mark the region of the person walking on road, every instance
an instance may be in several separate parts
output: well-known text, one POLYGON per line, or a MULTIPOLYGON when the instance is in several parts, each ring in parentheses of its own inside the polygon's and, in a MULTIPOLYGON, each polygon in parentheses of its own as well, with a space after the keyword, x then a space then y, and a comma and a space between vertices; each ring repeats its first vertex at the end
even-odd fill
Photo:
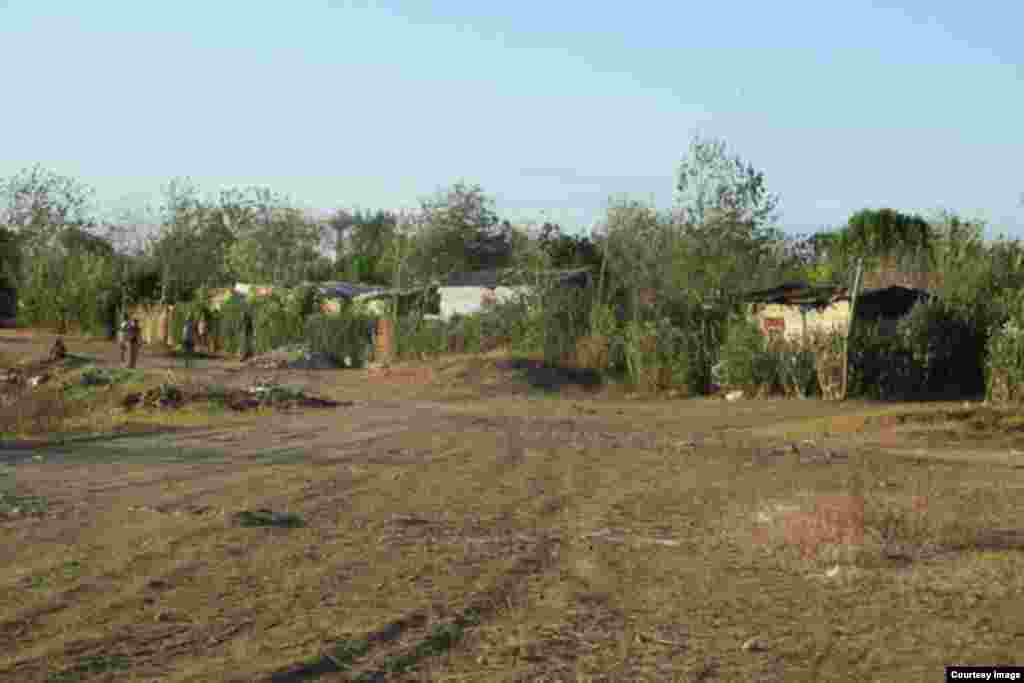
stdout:
POLYGON ((127 330, 128 362, 127 368, 135 369, 139 353, 139 349, 141 344, 141 330, 140 325, 137 319, 132 318, 129 323, 127 330))

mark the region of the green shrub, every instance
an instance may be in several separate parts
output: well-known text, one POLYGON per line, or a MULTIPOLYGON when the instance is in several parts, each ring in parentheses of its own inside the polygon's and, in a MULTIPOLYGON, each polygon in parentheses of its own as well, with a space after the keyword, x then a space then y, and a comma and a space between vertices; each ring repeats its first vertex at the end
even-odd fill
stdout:
POLYGON ((889 400, 904 400, 981 394, 985 386, 985 346, 989 335, 959 310, 938 298, 917 304, 896 326, 895 331, 885 331, 879 322, 858 322, 850 339, 850 369, 848 396, 889 400))
POLYGON ((519 353, 528 354, 534 354, 543 352, 545 347, 545 326, 546 318, 545 311, 539 306, 524 306, 520 317, 513 324, 512 349, 519 353))
POLYGON ((781 383, 780 370, 777 358, 766 347, 765 337, 755 322, 743 317, 731 321, 726 328, 726 339, 720 350, 721 372, 721 379, 724 386, 740 388, 751 393, 764 386, 773 387, 781 383))
POLYGON ((991 400, 1000 401, 1020 401, 1024 396, 1024 320, 1024 292, 1015 291, 1005 297, 1008 320, 994 329, 988 340, 985 366, 986 386, 986 397, 991 400))
POLYGON ((856 324, 849 340, 849 356, 847 390, 848 397, 882 400, 906 400, 920 394, 923 383, 921 368, 915 363, 913 354, 907 347, 906 341, 897 334, 887 334, 881 329, 879 324, 865 321, 856 324))
POLYGON ((774 367, 777 382, 788 395, 795 395, 802 399, 820 394, 817 372, 817 354, 811 341, 784 340, 769 349, 770 362, 774 367))
POLYGON ((347 309, 338 314, 314 314, 307 317, 304 326, 303 339, 311 352, 325 354, 341 366, 347 356, 353 367, 362 367, 367 362, 367 352, 370 342, 368 331, 375 318, 367 313, 354 309, 347 309))
POLYGON ((963 309, 948 304, 939 298, 916 304, 898 326, 905 348, 911 355, 920 375, 919 394, 928 396, 961 395, 976 395, 984 392, 985 358, 988 331, 983 329, 980 318, 973 320, 963 309))
POLYGON ((303 285, 290 290, 284 295, 285 305, 290 314, 301 318, 305 318, 311 315, 320 313, 323 301, 323 297, 316 288, 310 285, 303 285))
POLYGON ((246 313, 253 314, 253 307, 244 296, 234 293, 221 306, 214 319, 210 333, 217 337, 219 347, 222 351, 232 354, 238 354, 241 349, 243 336, 243 318, 246 313))
POLYGON ((640 389, 650 391, 672 388, 684 388, 690 392, 700 391, 695 382, 691 354, 692 348, 688 336, 668 319, 656 321, 631 321, 625 325, 622 335, 609 347, 620 346, 626 373, 631 383, 640 389))
POLYGON ((464 342, 464 350, 468 353, 480 353, 482 346, 483 323, 479 314, 465 316, 459 321, 458 332, 462 334, 464 342))
POLYGON ((254 352, 259 354, 268 352, 283 346, 299 343, 303 341, 305 321, 301 313, 301 303, 291 296, 275 292, 255 299, 252 304, 253 312, 254 352))
POLYGON ((401 347, 403 356, 410 357, 436 356, 451 350, 461 350, 452 347, 451 341, 455 334, 452 324, 441 320, 422 318, 418 316, 408 316, 400 321, 400 328, 403 334, 401 347))

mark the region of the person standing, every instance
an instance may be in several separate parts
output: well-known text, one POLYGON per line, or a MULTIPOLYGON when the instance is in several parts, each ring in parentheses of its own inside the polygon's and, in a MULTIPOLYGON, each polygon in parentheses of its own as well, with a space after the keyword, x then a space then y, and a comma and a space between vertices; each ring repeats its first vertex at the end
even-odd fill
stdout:
POLYGON ((368 347, 366 357, 366 362, 373 362, 375 359, 375 349, 377 326, 377 319, 372 317, 368 319, 367 326, 367 337, 368 347))
POLYGON ((201 315, 196 326, 197 345, 208 353, 214 352, 210 344, 208 323, 205 315, 201 315))
POLYGON ((128 331, 128 367, 134 369, 136 365, 139 353, 139 348, 141 344, 141 328, 137 319, 132 318, 129 324, 128 331))
POLYGON ((249 360, 253 354, 253 346, 254 326, 252 316, 249 311, 244 311, 242 319, 242 338, 241 361, 244 362, 249 360))
POLYGON ((192 356, 194 352, 195 345, 194 330, 194 324, 192 316, 188 315, 184 324, 182 344, 185 356, 185 367, 189 368, 191 365, 192 356))
POLYGON ((131 325, 131 320, 128 314, 125 312, 122 322, 119 327, 117 334, 117 341, 120 352, 120 360, 121 364, 125 364, 128 347, 128 332, 131 325))

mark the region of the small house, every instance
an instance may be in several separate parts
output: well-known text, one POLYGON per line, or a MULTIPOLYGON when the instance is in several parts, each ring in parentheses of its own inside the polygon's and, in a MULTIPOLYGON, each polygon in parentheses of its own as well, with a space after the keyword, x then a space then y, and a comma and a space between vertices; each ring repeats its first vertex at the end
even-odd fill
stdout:
MULTIPOLYGON (((848 288, 835 285, 813 285, 802 282, 791 282, 769 289, 749 292, 744 298, 749 307, 749 314, 767 336, 800 340, 810 334, 835 331, 844 332, 848 329, 851 317, 851 294, 848 288)), ((862 291, 857 298, 857 319, 879 323, 882 332, 893 333, 898 322, 909 313, 915 304, 931 297, 927 291, 900 286, 892 286, 862 291)))
POLYGON ((568 287, 589 285, 591 275, 589 269, 546 271, 539 273, 525 273, 511 269, 490 269, 452 274, 443 280, 438 288, 440 299, 439 317, 446 320, 455 315, 469 315, 479 312, 489 305, 517 300, 520 296, 530 294, 537 279, 568 287))
POLYGON ((398 297, 400 312, 403 308, 422 305, 428 314, 438 312, 439 304, 436 286, 402 288, 402 289, 378 285, 370 285, 342 282, 324 282, 315 284, 324 301, 322 311, 326 313, 337 313, 346 303, 363 302, 371 312, 382 315, 391 301, 398 297))

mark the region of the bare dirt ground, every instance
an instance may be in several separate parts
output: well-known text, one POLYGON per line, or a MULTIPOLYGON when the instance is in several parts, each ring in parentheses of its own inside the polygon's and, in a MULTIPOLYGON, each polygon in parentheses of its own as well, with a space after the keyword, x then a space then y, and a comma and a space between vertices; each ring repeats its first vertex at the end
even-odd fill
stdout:
MULTIPOLYGON (((166 421, 160 431, 134 430, 45 445, 8 438, 0 453, 0 650, 0 681, 846 681, 935 681, 951 663, 1024 664, 1024 498, 1024 421, 1014 412, 970 404, 833 404, 815 401, 631 400, 587 377, 501 356, 444 358, 374 370, 306 371, 240 369, 233 359, 205 359, 186 371, 180 359, 144 350, 139 367, 145 374, 171 371, 179 380, 237 386, 273 378, 340 402, 334 409, 284 409, 166 421)), ((43 355, 53 337, 3 331, 0 352, 7 358, 43 355)), ((118 364, 115 345, 69 338, 68 350, 101 368, 118 364)))

